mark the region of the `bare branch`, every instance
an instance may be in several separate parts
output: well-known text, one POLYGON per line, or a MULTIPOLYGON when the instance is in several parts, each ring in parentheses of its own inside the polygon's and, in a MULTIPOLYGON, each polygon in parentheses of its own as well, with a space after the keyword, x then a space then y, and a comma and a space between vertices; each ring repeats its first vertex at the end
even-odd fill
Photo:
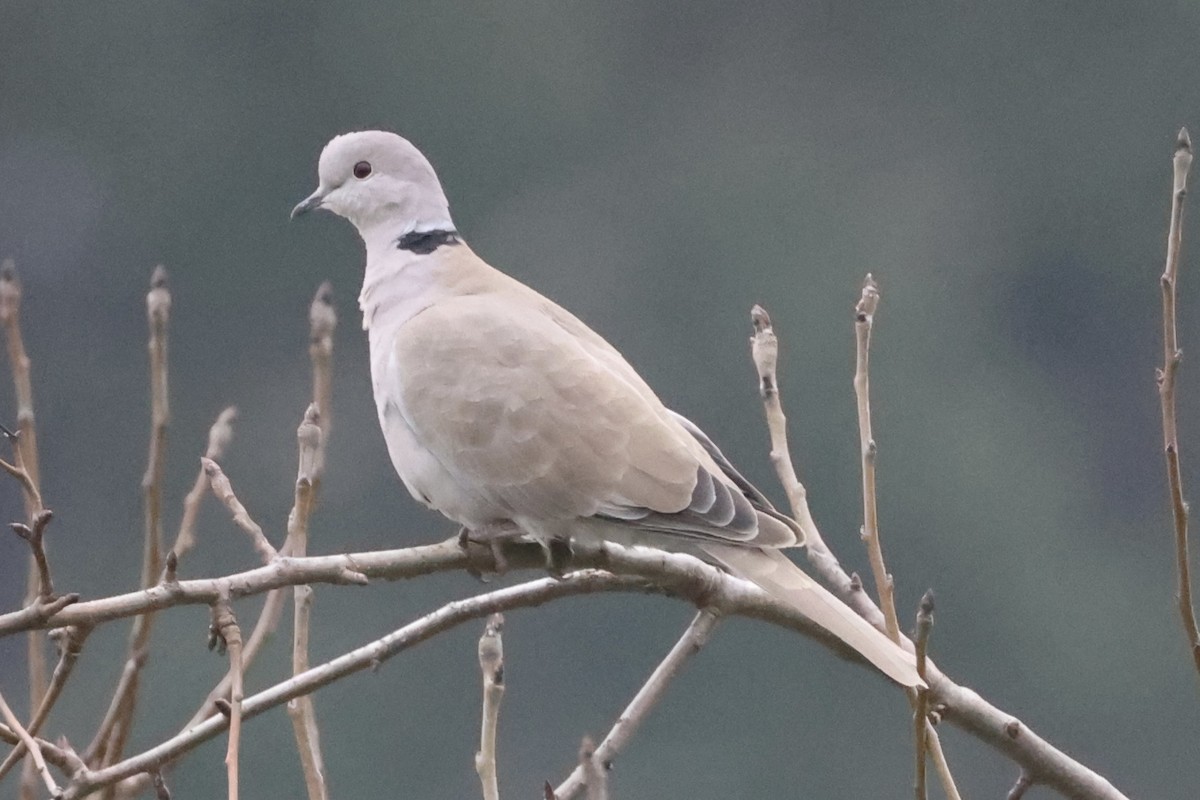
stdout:
POLYGON ((475 767, 480 779, 483 800, 499 800, 496 751, 497 731, 499 712, 505 689, 502 634, 504 619, 502 614, 497 613, 490 616, 478 644, 478 658, 482 675, 483 691, 480 746, 475 758, 475 767))
MULTIPOLYGON (((1125 797, 1104 778, 1039 737, 1026 727, 1018 726, 1019 735, 1013 736, 1009 733, 1013 719, 971 690, 955 683, 928 661, 927 668, 930 697, 943 711, 946 720, 1007 755, 1031 774, 1039 776, 1039 781, 1068 797, 1090 800, 1101 798, 1116 800, 1125 797)), ((807 541, 806 553, 811 567, 839 598, 877 628, 885 629, 884 615, 862 588, 860 579, 846 572, 818 534, 807 541)), ((950 800, 959 798, 932 725, 926 725, 930 751, 950 800)), ((772 450, 780 447, 776 432, 781 429, 777 399, 772 403, 764 396, 764 407, 772 437, 772 450)), ((756 356, 755 361, 761 375, 765 372, 776 395, 778 384, 774 379, 773 364, 756 356)), ((769 316, 757 305, 751 314, 756 330, 770 326, 769 316)), ((777 463, 776 469, 786 488, 793 470, 777 463)), ((902 637, 901 641, 909 646, 913 643, 902 637)), ((800 520, 800 514, 794 508, 793 512, 800 520)))
MULTIPOLYGON (((144 589, 157 583, 162 569, 163 534, 162 527, 162 485, 164 481, 167 435, 170 416, 168 382, 168 342, 167 335, 171 301, 166 269, 160 264, 153 270, 146 299, 148 331, 149 374, 151 407, 151 427, 146 470, 142 480, 144 520, 144 542, 141 584, 144 589)), ((110 736, 96 755, 105 763, 112 763, 120 759, 133 724, 138 692, 140 671, 145 662, 154 619, 153 614, 146 614, 135 619, 130 633, 126 665, 112 705, 116 712, 110 736)))
MULTIPOLYGON (((36 736, 61 694, 82 650, 83 643, 91 629, 83 627, 71 626, 63 629, 57 629, 60 652, 60 659, 51 677, 49 685, 29 723, 27 730, 30 735, 36 736)), ((0 781, 26 752, 25 742, 21 741, 0 765, 0 781)))
MULTIPOLYGON (((211 604, 218 595, 218 584, 228 582, 230 600, 296 584, 364 582, 367 578, 393 580, 452 570, 493 571, 496 563, 488 546, 463 550, 457 536, 439 544, 387 551, 281 559, 274 564, 215 580, 191 580, 69 606, 49 615, 31 615, 25 610, 0 616, 0 635, 41 627, 58 627, 69 624, 94 624, 178 605, 211 604)), ((608 547, 576 546, 570 565, 577 568, 595 567, 615 573, 618 582, 604 587, 603 591, 635 591, 667 594, 704 606, 713 605, 727 615, 741 614, 786 627, 821 643, 833 654, 864 666, 862 657, 794 610, 776 601, 760 589, 689 556, 639 548, 608 547)), ((976 693, 951 681, 930 662, 927 670, 932 702, 943 711, 943 718, 1037 774, 1040 782, 1069 797, 1092 800, 1127 800, 1108 781, 1060 751, 1022 725, 1013 736, 1013 716, 993 706, 976 693)), ((499 546, 510 569, 544 569, 544 554, 537 544, 510 541, 499 546)), ((122 768, 122 778, 149 769, 163 751, 155 750, 156 755, 122 768)), ((481 614, 508 609, 489 605, 481 614)), ((194 730, 207 731, 211 720, 199 724, 194 730)), ((250 717, 249 701, 243 704, 244 717, 250 717)), ((214 728, 206 739, 220 731, 214 728)))
POLYGON ((797 476, 789 450, 786 432, 786 418, 781 404, 776 373, 778 354, 778 341, 767 312, 761 305, 755 305, 750 312, 755 334, 750 338, 752 355, 759 377, 759 389, 766 413, 771 445, 769 456, 788 498, 793 515, 804 533, 807 546, 827 551, 808 506, 806 489, 797 476))
POLYGON ((232 684, 231 689, 228 745, 225 760, 227 768, 227 800, 238 800, 239 788, 239 755, 243 693, 242 635, 229 601, 228 594, 224 592, 211 609, 213 618, 210 630, 210 649, 217 644, 222 653, 228 651, 232 684))
POLYGON ((37 583, 37 599, 43 601, 52 600, 55 596, 50 569, 44 546, 44 533, 47 526, 53 517, 53 513, 48 509, 43 508, 35 514, 31 525, 20 523, 10 523, 10 527, 18 536, 26 541, 30 546, 38 578, 37 583))
MULTIPOLYGON (((61 771, 65 777, 69 778, 87 768, 82 759, 64 742, 61 747, 43 738, 34 737, 46 762, 61 771)), ((0 741, 16 746, 23 745, 23 741, 16 731, 5 724, 0 723, 0 741)))
POLYGON ((893 581, 886 569, 879 536, 875 481, 875 466, 877 446, 872 434, 869 385, 869 358, 871 333, 880 295, 873 277, 869 273, 864 281, 861 297, 855 308, 856 360, 854 387, 857 402, 862 470, 864 518, 862 538, 866 546, 888 634, 895 641, 899 641, 900 629, 893 597, 893 581))
MULTIPOLYGON (((567 575, 563 579, 545 578, 451 603, 395 632, 245 699, 242 705, 243 719, 249 719, 269 709, 309 693, 350 674, 375 667, 399 653, 461 623, 493 613, 519 607, 528 607, 566 596, 602 591, 656 590, 640 578, 624 578, 593 570, 584 570, 567 575)), ((86 770, 76 775, 64 791, 62 800, 77 800, 96 790, 135 775, 156 769, 224 731, 230 723, 224 715, 216 715, 149 750, 115 765, 99 770, 86 770)))
MULTIPOLYGON (((201 503, 208 489, 209 482, 202 463, 191 489, 185 497, 179 530, 171 550, 178 559, 195 546, 195 525, 201 503)), ((222 459, 233 437, 233 422, 237 417, 237 407, 231 406, 223 410, 210 428, 204 458, 216 461, 222 459)))
MULTIPOLYGON (((637 693, 596 749, 596 757, 606 769, 623 749, 649 713, 663 697, 669 684, 681 671, 686 662, 704 646, 720 619, 720 615, 713 608, 705 608, 698 612, 680 638, 637 693)), ((555 789, 555 795, 562 800, 572 800, 587 784, 582 765, 574 770, 568 778, 555 789)))
POLYGON ((1 694, 0 695, 0 713, 9 728, 16 732, 21 741, 31 756, 34 767, 41 777, 52 797, 59 797, 60 790, 56 782, 50 773, 38 742, 22 725, 1 694))
MULTIPOLYGON (((322 470, 321 430, 319 426, 317 405, 309 405, 297 432, 299 456, 293 508, 289 516, 287 545, 294 556, 306 556, 309 521, 314 497, 314 484, 322 470)), ((311 697, 306 695, 290 701, 288 707, 307 789, 309 800, 327 800, 328 791, 324 765, 319 742, 319 730, 311 697)), ((309 585, 297 585, 294 590, 293 674, 297 675, 309 670, 308 647, 313 591, 309 585)))
MULTIPOLYGON (((914 733, 916 766, 914 792, 916 800, 926 800, 926 767, 928 740, 926 729, 928 722, 928 688, 917 688, 916 693, 916 706, 914 716, 914 733)), ((914 637, 917 670, 920 677, 925 680, 927 676, 927 648, 933 622, 934 599, 932 591, 928 590, 922 597, 917 616, 914 637)))
POLYGON ((325 281, 318 288, 309 309, 310 334, 309 354, 312 366, 313 386, 313 400, 320 413, 320 425, 323 436, 327 438, 330 430, 332 417, 332 368, 333 334, 337 324, 337 316, 333 301, 333 292, 331 282, 325 281))
POLYGON ((278 554, 265 535, 261 527, 254 521, 236 495, 229 480, 215 460, 204 457, 201 461, 202 467, 214 495, 225 505, 232 515, 234 523, 249 536, 254 547, 264 564, 269 564, 277 558, 278 554))
POLYGON ((171 794, 160 771, 156 771, 151 774, 152 783, 155 793, 156 800, 171 800, 171 794))
POLYGON ((1178 581, 1177 600, 1182 623, 1196 669, 1200 673, 1200 630, 1197 626, 1191 591, 1188 527, 1189 508, 1183 494, 1176 414, 1176 378, 1182 358, 1177 331, 1177 301, 1179 256, 1182 243, 1182 213, 1187 191, 1187 180, 1192 158, 1190 139, 1185 127, 1179 133, 1173 159, 1173 188, 1165 269, 1159 281, 1162 293, 1164 366, 1156 373, 1162 408, 1164 450, 1174 525, 1178 581))
POLYGON ((1027 773, 1022 771, 1017 780, 1006 796, 1006 800, 1020 800, 1024 797, 1026 790, 1032 786, 1033 782, 1027 773))
MULTIPOLYGON (((20 322, 22 288, 13 259, 8 258, 0 266, 0 327, 3 327, 14 388, 17 412, 17 436, 14 442, 15 464, 24 474, 24 502, 26 519, 33 520, 43 507, 39 489, 39 458, 32 389, 31 362, 24 346, 20 322)), ((30 708, 36 708, 47 691, 46 676, 45 635, 32 630, 28 636, 27 666, 29 674, 30 708)), ((31 558, 28 575, 25 604, 34 605, 40 590, 40 577, 37 563, 31 558)), ((20 800, 32 800, 37 787, 32 762, 27 762, 20 789, 20 800)))
MULTIPOLYGON (((904 642, 900 629, 893 594, 893 578, 887 571, 879 532, 876 487, 876 469, 877 445, 873 437, 870 402, 869 371, 870 342, 874 318, 880 299, 879 289, 869 273, 865 278, 860 298, 854 310, 856 341, 856 367, 854 381, 860 436, 864 520, 861 537, 866 546, 883 614, 886 631, 891 639, 902 646, 904 642)), ((944 790, 951 800, 958 800, 959 794, 941 747, 939 735, 920 708, 920 691, 911 689, 908 694, 916 719, 922 730, 917 739, 921 756, 920 774, 924 777, 924 747, 933 751, 944 790)))
POLYGON ((592 739, 586 735, 582 741, 579 753, 579 769, 582 773, 586 791, 587 800, 608 800, 607 777, 606 768, 598 756, 597 750, 592 739))

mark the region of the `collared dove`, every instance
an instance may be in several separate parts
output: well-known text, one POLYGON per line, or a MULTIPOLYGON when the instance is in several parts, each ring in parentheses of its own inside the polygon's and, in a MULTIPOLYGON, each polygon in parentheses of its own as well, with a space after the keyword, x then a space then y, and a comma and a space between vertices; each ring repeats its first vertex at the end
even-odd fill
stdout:
POLYGON ((431 164, 410 142, 390 132, 364 131, 334 137, 320 154, 317 190, 293 209, 293 217, 315 208, 325 208, 353 222, 366 246, 365 278, 359 300, 368 334, 374 397, 390 457, 405 486, 418 501, 473 531, 516 530, 546 544, 574 538, 653 546, 692 553, 754 583, 836 635, 892 679, 906 686, 922 685, 912 657, 794 565, 778 548, 802 545, 800 529, 739 474, 700 428, 668 408, 616 349, 576 317, 537 292, 485 263, 463 241, 452 222, 446 197, 431 164))

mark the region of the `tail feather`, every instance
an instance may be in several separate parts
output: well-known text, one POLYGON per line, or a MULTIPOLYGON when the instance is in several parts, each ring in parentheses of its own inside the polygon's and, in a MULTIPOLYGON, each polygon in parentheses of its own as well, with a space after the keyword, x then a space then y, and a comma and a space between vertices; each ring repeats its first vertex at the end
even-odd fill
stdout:
POLYGON ((859 653, 890 678, 900 684, 909 687, 924 686, 917 672, 914 656, 876 629, 777 550, 706 544, 702 548, 709 556, 737 576, 754 583, 775 597, 793 606, 807 617, 836 636, 859 653))

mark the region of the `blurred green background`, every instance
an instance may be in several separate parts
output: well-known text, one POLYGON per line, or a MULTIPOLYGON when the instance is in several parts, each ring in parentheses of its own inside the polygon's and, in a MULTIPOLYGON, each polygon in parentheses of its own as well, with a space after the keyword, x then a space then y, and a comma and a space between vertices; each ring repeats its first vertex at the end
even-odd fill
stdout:
MULTIPOLYGON (((143 294, 153 265, 167 265, 173 291, 168 532, 172 534, 212 417, 228 402, 242 409, 226 469, 250 511, 280 543, 295 470, 294 432, 309 393, 305 309, 320 279, 333 280, 340 314, 333 435, 312 550, 344 551, 441 540, 452 526, 415 506, 394 477, 376 424, 357 309, 362 250, 349 224, 327 217, 289 224, 288 210, 314 188, 317 153, 334 133, 377 126, 409 136, 439 168, 460 229, 481 255, 570 308, 615 342, 671 405, 703 426, 750 478, 778 497, 747 346, 751 303, 765 303, 783 340, 781 379, 795 449, 823 532, 849 568, 862 570, 851 310, 867 270, 881 283, 873 378, 882 533, 905 621, 928 586, 939 596, 933 650, 941 666, 1137 797, 1194 798, 1200 783, 1200 697, 1173 603, 1173 561, 1153 372, 1161 359, 1159 294, 1174 138, 1179 125, 1200 123, 1200 4, 1179 2, 1137 10, 1125 3, 249 2, 5 3, 0 3, 0 254, 15 257, 24 280, 47 503, 57 512, 50 545, 58 588, 96 596, 133 587, 140 557, 140 481, 149 431, 143 294)), ((698 657, 615 766, 614 798, 897 798, 911 795, 910 712, 898 691, 805 641, 755 622, 731 620, 698 657)), ((680 603, 634 596, 577 599, 509 615, 499 769, 504 797, 531 797, 567 772, 582 733, 602 734, 692 614, 680 603)), ((472 624, 315 696, 334 797, 477 798, 478 632, 472 624)), ((160 616, 132 747, 140 750, 175 731, 226 667, 204 649, 208 611, 189 607, 160 616)), ((328 659, 478 586, 463 574, 398 585, 317 589, 312 659, 328 659)), ((86 745, 119 675, 127 624, 95 634, 47 731, 86 745)), ((247 723, 243 769, 245 798, 300 797, 304 789, 283 710, 247 723)), ((255 564, 249 545, 210 500, 183 576, 207 576, 255 564)), ((951 728, 943 742, 967 797, 1001 797, 1016 776, 1013 765, 951 728)), ((222 741, 195 752, 170 776, 176 798, 223 797, 222 741)), ((1185 478, 1200 488, 1200 369, 1186 360, 1180 381, 1185 478)), ((24 587, 24 543, 0 536, 0 608, 15 609, 24 587)), ((1195 245, 1185 243, 1181 318, 1183 347, 1200 347, 1195 245)), ((0 689, 24 707, 23 639, 0 640, 0 689)), ((287 636, 277 638, 247 680, 257 690, 287 674, 287 636)), ((21 517, 16 485, 0 483, 0 520, 21 517)), ((16 416, 8 388, 0 392, 0 422, 16 416)))

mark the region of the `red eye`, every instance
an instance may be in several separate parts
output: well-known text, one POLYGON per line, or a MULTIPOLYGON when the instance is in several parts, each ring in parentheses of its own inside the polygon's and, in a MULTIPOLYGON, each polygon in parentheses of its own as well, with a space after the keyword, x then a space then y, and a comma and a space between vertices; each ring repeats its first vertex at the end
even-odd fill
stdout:
POLYGON ((364 179, 370 175, 373 169, 368 161, 360 161, 355 164, 353 168, 353 176, 359 179, 364 179))

